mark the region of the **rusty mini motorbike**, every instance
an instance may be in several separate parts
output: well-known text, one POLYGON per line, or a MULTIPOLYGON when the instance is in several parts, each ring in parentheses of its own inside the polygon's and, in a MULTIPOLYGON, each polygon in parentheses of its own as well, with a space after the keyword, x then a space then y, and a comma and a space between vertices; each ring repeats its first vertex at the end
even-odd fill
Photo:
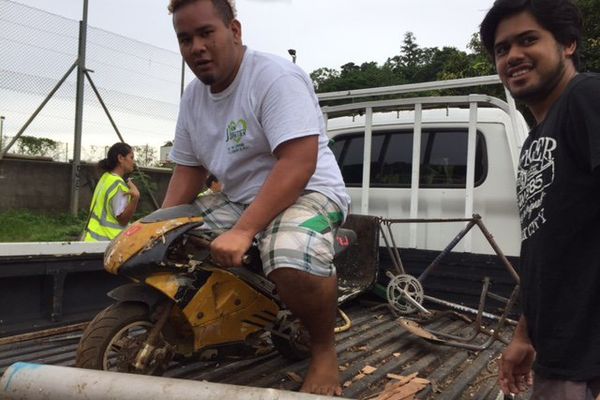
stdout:
MULTIPOLYGON (((87 326, 77 349, 76 366, 84 368, 159 375, 174 361, 188 358, 209 359, 226 350, 241 344, 250 344, 268 331, 273 346, 284 356, 293 359, 307 358, 309 338, 299 321, 286 308, 279 298, 274 284, 263 275, 257 248, 253 246, 245 258, 245 266, 240 268, 223 268, 212 261, 210 254, 210 242, 219 234, 203 228, 202 218, 196 216, 197 208, 185 205, 159 210, 136 222, 111 242, 105 253, 104 264, 107 272, 129 278, 133 282, 117 288, 107 294, 116 302, 99 313, 87 326)), ((352 283, 352 278, 340 279, 349 290, 341 287, 338 301, 343 301, 358 294, 372 285, 375 279, 362 277, 352 283)), ((340 253, 351 246, 356 238, 354 231, 339 228, 336 239, 336 252, 340 253)))

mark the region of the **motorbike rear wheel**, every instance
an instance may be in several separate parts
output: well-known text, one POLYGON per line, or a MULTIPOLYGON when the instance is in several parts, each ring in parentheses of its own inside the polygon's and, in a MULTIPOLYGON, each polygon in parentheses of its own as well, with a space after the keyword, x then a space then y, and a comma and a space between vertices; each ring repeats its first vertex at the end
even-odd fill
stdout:
POLYGON ((158 355, 162 353, 163 357, 153 357, 144 370, 139 370, 134 367, 136 357, 143 346, 153 325, 150 316, 148 307, 144 304, 135 302, 119 302, 108 307, 97 315, 89 324, 85 330, 78 347, 76 357, 76 366, 82 368, 101 370, 144 374, 149 375, 162 375, 170 359, 167 343, 161 338, 161 344, 158 355))

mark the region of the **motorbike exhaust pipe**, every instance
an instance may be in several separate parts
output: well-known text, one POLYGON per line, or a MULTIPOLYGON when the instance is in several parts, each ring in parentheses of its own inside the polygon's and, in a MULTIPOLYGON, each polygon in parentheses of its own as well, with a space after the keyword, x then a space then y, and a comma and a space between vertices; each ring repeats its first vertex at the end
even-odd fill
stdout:
POLYGON ((320 400, 331 399, 331 397, 271 389, 258 388, 207 382, 130 374, 66 367, 17 362, 7 369, 0 380, 0 398, 10 400, 139 400, 141 395, 145 400, 190 400, 238 399, 259 400, 320 400))

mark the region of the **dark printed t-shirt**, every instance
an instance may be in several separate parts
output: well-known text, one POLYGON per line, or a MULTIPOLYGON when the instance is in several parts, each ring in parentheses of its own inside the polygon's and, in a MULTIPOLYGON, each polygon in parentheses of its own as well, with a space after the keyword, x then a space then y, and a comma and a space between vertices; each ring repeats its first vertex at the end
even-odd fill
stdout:
POLYGON ((545 120, 531 131, 523 147, 520 158, 517 185, 518 204, 521 216, 522 244, 520 270, 522 279, 523 309, 528 325, 529 335, 537 352, 535 372, 549 379, 585 380, 600 376, 600 74, 579 74, 572 80, 563 94, 551 108, 545 120))

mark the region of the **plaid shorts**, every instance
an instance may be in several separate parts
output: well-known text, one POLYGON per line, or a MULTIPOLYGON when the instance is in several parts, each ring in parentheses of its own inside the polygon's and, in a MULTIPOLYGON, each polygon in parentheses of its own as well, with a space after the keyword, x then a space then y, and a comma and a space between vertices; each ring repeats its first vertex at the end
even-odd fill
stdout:
MULTIPOLYGON (((291 268, 301 270, 316 276, 327 277, 333 276, 336 272, 333 262, 335 233, 343 221, 343 214, 337 204, 321 193, 309 191, 302 194, 294 204, 280 214, 261 232, 256 237, 262 260, 264 274, 267 275, 277 268, 291 268)), ((230 201, 226 196, 220 193, 198 197, 194 204, 199 208, 207 229, 229 229, 237 222, 248 205, 230 201)))

